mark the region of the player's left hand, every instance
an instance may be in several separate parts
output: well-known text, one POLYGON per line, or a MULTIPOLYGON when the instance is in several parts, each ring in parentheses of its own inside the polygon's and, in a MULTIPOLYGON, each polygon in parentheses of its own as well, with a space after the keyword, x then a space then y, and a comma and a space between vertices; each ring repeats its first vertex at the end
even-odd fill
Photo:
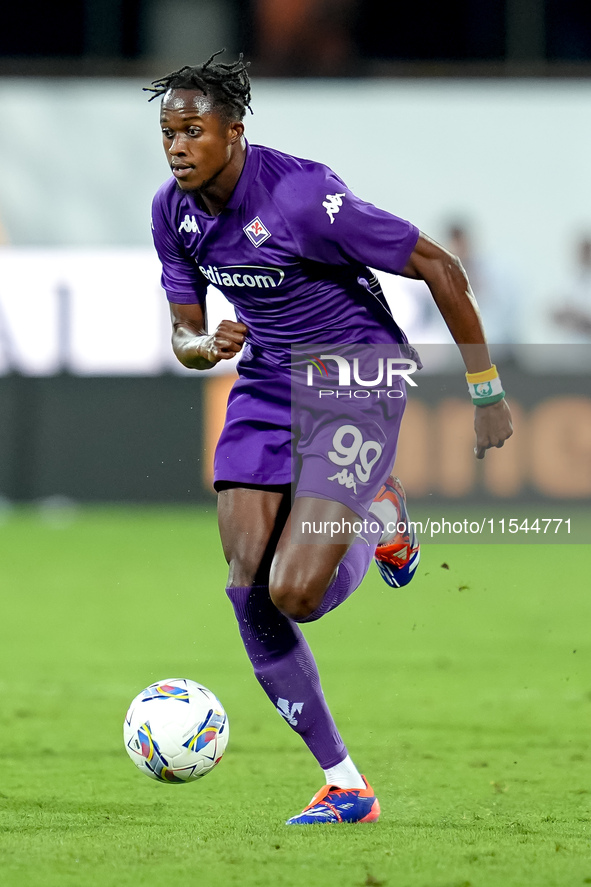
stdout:
POLYGON ((513 434, 513 429, 510 409, 504 398, 496 403, 484 407, 476 406, 474 425, 476 436, 476 446, 474 450, 477 459, 483 459, 487 449, 494 447, 499 448, 503 446, 505 441, 513 434))

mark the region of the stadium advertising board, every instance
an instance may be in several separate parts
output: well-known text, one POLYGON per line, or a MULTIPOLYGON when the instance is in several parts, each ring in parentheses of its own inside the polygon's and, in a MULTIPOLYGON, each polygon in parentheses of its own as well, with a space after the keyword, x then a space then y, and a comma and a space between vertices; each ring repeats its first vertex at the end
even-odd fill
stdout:
MULTIPOLYGON (((211 497, 212 455, 222 424, 228 392, 235 378, 234 360, 201 375, 180 366, 170 349, 170 321, 166 300, 159 284, 160 266, 151 249, 4 249, 0 250, 0 349, 1 453, 0 494, 19 500, 62 493, 82 500, 193 501, 211 497), (125 451, 130 439, 152 441, 145 472, 136 477, 125 451), (190 465, 190 484, 177 471, 169 477, 158 454, 178 451, 178 465, 190 465), (97 403, 103 398, 116 422, 117 433, 88 407, 88 396, 97 403), (155 425, 162 419, 162 409, 154 407, 164 396, 180 413, 169 412, 155 444, 155 425), (102 436, 102 471, 97 472, 97 444, 102 436), (147 429, 143 439, 137 436, 138 427, 147 429), (93 392, 85 387, 92 376, 93 392), (187 416, 176 424, 175 415, 187 416)), ((413 374, 397 454, 397 468, 413 500, 483 501, 569 500, 583 504, 591 497, 591 346, 526 345, 500 350, 497 360, 514 418, 515 434, 502 450, 491 450, 481 463, 473 458, 473 408, 466 393, 462 367, 455 346, 419 344, 425 369, 413 374)), ((209 328, 235 314, 213 285, 208 295, 209 328)), ((398 309, 405 293, 396 291, 398 309)))

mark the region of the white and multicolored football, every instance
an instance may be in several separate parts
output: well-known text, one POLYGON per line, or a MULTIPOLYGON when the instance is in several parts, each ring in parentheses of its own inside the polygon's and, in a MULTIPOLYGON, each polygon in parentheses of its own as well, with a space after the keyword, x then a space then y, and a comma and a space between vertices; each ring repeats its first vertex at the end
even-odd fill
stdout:
POLYGON ((125 747, 130 757, 139 770, 155 780, 172 784, 186 783, 203 777, 221 760, 228 742, 229 730, 228 719, 223 707, 215 695, 203 685, 188 679, 168 679, 152 684, 136 696, 132 702, 125 718, 123 731, 125 747))

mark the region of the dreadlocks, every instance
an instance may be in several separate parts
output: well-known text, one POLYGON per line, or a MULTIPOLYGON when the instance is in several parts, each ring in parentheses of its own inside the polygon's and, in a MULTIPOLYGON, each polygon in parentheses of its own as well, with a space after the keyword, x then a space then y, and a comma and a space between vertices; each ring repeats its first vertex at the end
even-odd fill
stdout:
POLYGON ((159 79, 152 82, 152 87, 144 88, 144 91, 153 93, 148 101, 164 94, 170 89, 181 89, 200 90, 206 95, 211 95, 216 106, 229 120, 243 120, 247 108, 253 113, 249 103, 251 99, 250 81, 247 70, 250 63, 243 63, 243 53, 239 55, 238 61, 229 64, 213 63, 214 59, 226 50, 222 49, 211 56, 204 64, 197 66, 185 66, 159 79))

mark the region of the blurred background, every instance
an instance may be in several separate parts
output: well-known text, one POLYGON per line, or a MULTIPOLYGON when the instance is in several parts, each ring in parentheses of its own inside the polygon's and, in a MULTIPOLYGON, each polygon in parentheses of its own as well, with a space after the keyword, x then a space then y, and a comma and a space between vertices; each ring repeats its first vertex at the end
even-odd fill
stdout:
MULTIPOLYGON (((357 0, 66 0, 55 5, 31 0, 24 11, 15 6, 3 12, 0 40, 0 486, 5 511, 17 502, 212 502, 211 458, 234 368, 203 375, 184 370, 171 355, 169 317, 150 234, 150 200, 168 173, 159 138, 157 102, 149 103, 141 88, 178 66, 199 63, 224 46, 230 60, 242 51, 251 62, 254 115, 246 118, 248 139, 329 164, 361 197, 410 220, 460 256, 470 276, 514 411, 518 433, 508 446, 476 466, 472 457, 471 407, 449 337, 423 284, 379 275, 395 315, 412 340, 434 355, 408 409, 398 463, 410 495, 426 501, 501 500, 587 501, 591 493, 591 163, 591 5, 573 0, 426 0, 420 6, 357 0)), ((210 326, 233 313, 219 292, 210 288, 210 326)))

